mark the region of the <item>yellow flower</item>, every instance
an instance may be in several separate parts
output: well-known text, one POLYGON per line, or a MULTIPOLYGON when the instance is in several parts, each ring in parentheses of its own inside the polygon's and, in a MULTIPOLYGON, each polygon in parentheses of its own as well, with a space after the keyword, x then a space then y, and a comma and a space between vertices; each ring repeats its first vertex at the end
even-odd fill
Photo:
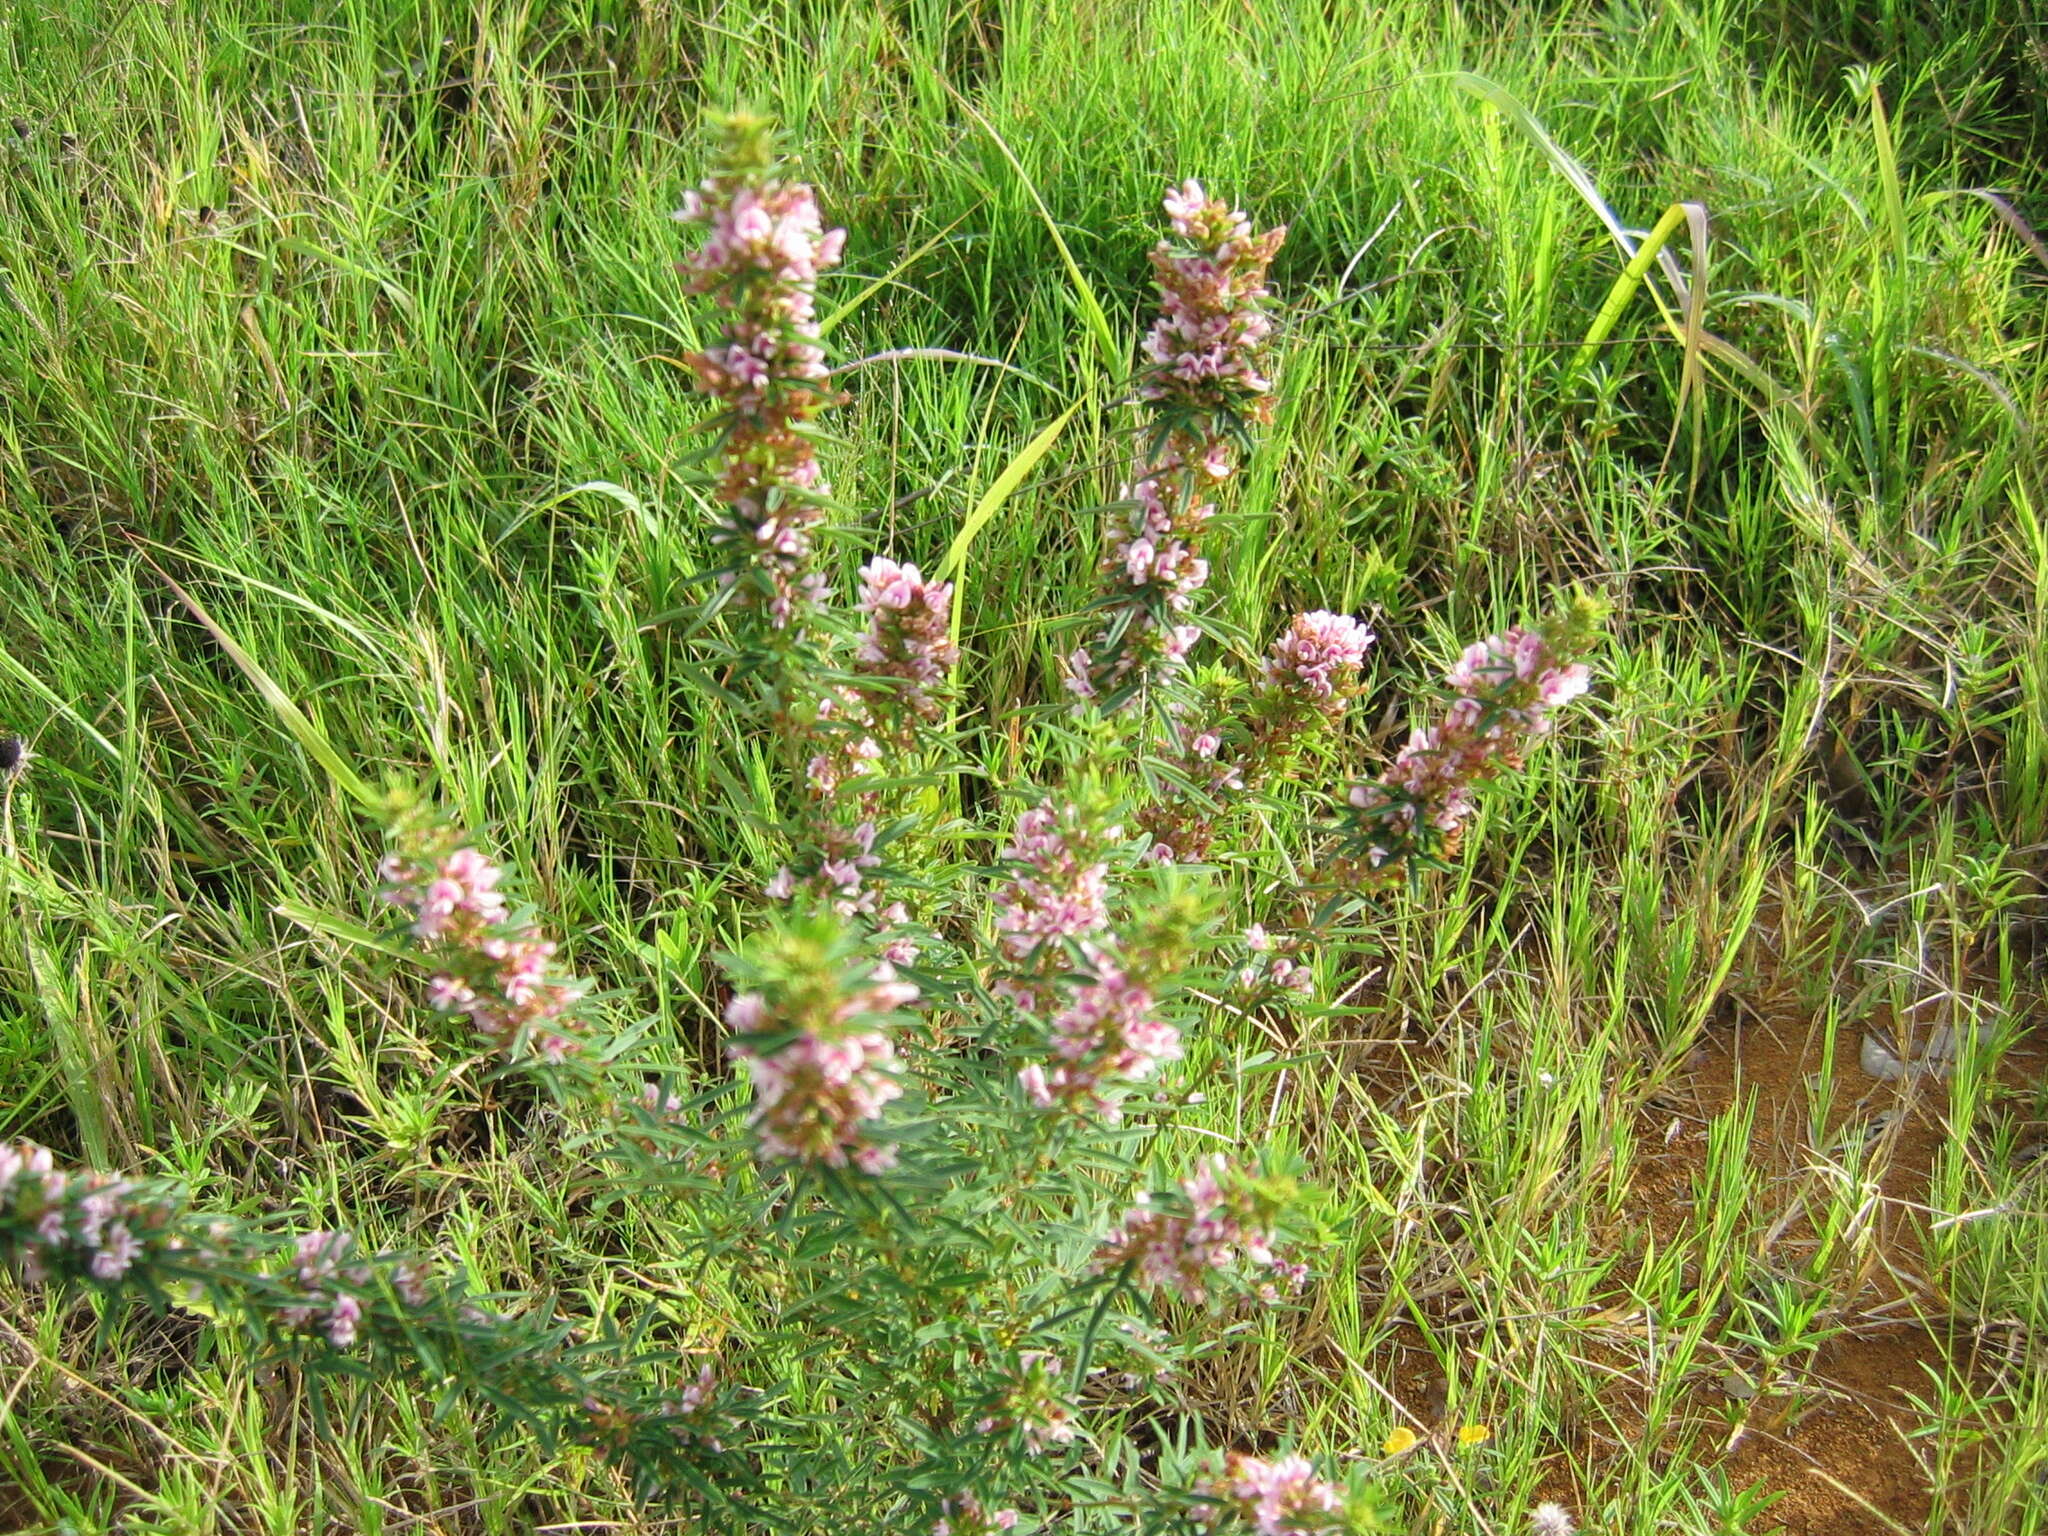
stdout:
POLYGON ((1483 1444, 1491 1438, 1491 1430, 1488 1425, 1481 1423, 1463 1425, 1458 1432, 1457 1438, 1460 1448, 1470 1448, 1483 1444))
POLYGON ((1383 1455, 1390 1457, 1401 1455, 1420 1443, 1420 1437, 1412 1430, 1403 1425, 1393 1429, 1387 1436, 1382 1447, 1383 1455))

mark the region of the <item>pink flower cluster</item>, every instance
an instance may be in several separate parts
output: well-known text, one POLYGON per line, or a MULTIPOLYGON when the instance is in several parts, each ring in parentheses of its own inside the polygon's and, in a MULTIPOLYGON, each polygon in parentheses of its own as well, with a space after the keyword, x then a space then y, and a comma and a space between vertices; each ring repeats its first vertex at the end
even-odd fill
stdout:
POLYGON ((876 772, 884 749, 871 733, 875 729, 864 694, 851 687, 842 686, 827 691, 818 698, 812 731, 818 749, 806 764, 806 784, 814 798, 830 802, 841 787, 876 772))
POLYGON ((1283 767, 1304 736, 1337 722, 1357 693, 1363 661, 1375 638, 1370 628, 1347 616, 1317 610, 1295 616, 1264 658, 1260 682, 1247 708, 1210 696, 1205 712, 1193 714, 1201 725, 1178 724, 1179 750, 1172 763, 1189 787, 1174 786, 1139 811, 1138 821, 1153 840, 1148 856, 1160 864, 1200 859, 1210 847, 1229 799, 1283 767))
POLYGON ((1254 236, 1246 216, 1189 181, 1169 192, 1164 205, 1178 243, 1163 241, 1150 255, 1163 304, 1146 339, 1140 393, 1154 417, 1147 462, 1113 511, 1101 564, 1111 616, 1094 642, 1066 658, 1067 687, 1082 699, 1092 699, 1180 665, 1200 631, 1182 621, 1210 569, 1198 549, 1201 532, 1215 511, 1208 491, 1234 474, 1238 443, 1249 426, 1270 419, 1272 386, 1260 359, 1272 325, 1264 306, 1266 272, 1286 233, 1279 228, 1254 236))
POLYGON ((1345 1529, 1341 1489, 1317 1476, 1311 1464, 1300 1456, 1285 1456, 1270 1461, 1242 1454, 1231 1455, 1222 1482, 1206 1490, 1229 1505, 1260 1536, 1330 1536, 1345 1529))
POLYGON ((1209 479, 1220 480, 1231 474, 1232 458, 1227 437, 1214 419, 1224 410, 1257 419, 1270 410, 1271 382, 1263 375, 1260 354, 1272 328, 1264 307, 1267 269, 1287 234, 1283 226, 1255 236, 1246 214, 1211 196, 1192 178, 1170 192, 1162 203, 1180 247, 1162 240, 1150 256, 1163 307, 1143 346, 1150 367, 1142 387, 1145 397, 1206 421, 1197 462, 1209 479))
MULTIPOLYGON (((1464 702, 1490 707, 1524 737, 1540 736, 1550 731, 1548 712, 1581 697, 1590 687, 1590 669, 1583 663, 1560 665, 1545 634, 1515 626, 1506 632, 1469 645, 1445 676, 1448 683, 1464 702)), ((1476 718, 1470 728, 1479 729, 1476 718)))
POLYGON ((901 1095, 900 1064, 889 1035, 881 1028, 889 1016, 918 998, 917 987, 902 981, 886 963, 875 966, 865 986, 847 995, 803 998, 799 1006, 785 1007, 760 992, 739 993, 727 1007, 726 1021, 740 1036, 728 1050, 749 1069, 756 1100, 751 1117, 762 1157, 879 1174, 895 1163, 895 1147, 874 1141, 869 1130, 887 1104, 901 1095))
POLYGON ((1309 965, 1291 956, 1287 950, 1296 946, 1287 941, 1276 942, 1261 924, 1253 924, 1246 930, 1245 943, 1255 958, 1238 970, 1237 984, 1251 1004, 1311 996, 1314 991, 1314 975, 1309 965))
MULTIPOLYGON (((38 1284, 57 1274, 85 1276, 107 1285, 123 1281, 154 1255, 178 1254, 186 1263, 222 1261, 213 1244, 228 1241, 224 1223, 194 1243, 180 1225, 181 1204, 175 1198, 113 1175, 94 1171, 64 1172, 55 1168, 49 1149, 26 1143, 0 1146, 0 1250, 11 1249, 24 1280, 38 1284)), ((275 1308, 276 1319, 290 1329, 316 1328, 337 1349, 355 1344, 373 1277, 370 1267, 355 1258, 353 1240, 343 1233, 315 1232, 298 1237, 279 1281, 299 1297, 275 1308)), ((395 1265, 388 1272, 401 1302, 417 1308, 427 1300, 426 1279, 415 1265, 395 1265)), ((263 1263, 249 1252, 234 1251, 233 1268, 263 1263)))
POLYGON ((995 921, 999 944, 1010 969, 993 988, 1025 1012, 1048 1018, 1050 1063, 1028 1063, 1017 1075, 1026 1098, 1036 1106, 1093 1112, 1114 1123, 1120 1116, 1116 1090, 1146 1078, 1181 1053, 1180 1031, 1157 1015, 1151 990, 1117 959, 1109 926, 1107 848, 1123 836, 1121 826, 1102 826, 1086 809, 1047 801, 1020 814, 1007 856, 1015 871, 996 894, 995 921))
MULTIPOLYGON (((335 1348, 345 1348, 355 1343, 364 1311, 359 1297, 373 1282, 370 1268, 354 1259, 355 1240, 347 1233, 318 1231, 302 1234, 296 1241, 290 1277, 306 1295, 306 1302, 281 1308, 278 1318, 288 1326, 302 1329, 318 1326, 335 1348)), ((405 1299, 416 1306, 424 1294, 405 1299)))
POLYGON ((816 799, 829 801, 841 787, 876 772, 885 752, 880 736, 901 747, 914 743, 917 724, 936 718, 940 705, 938 689, 959 656, 949 637, 952 585, 924 579, 916 566, 878 558, 862 569, 863 593, 859 606, 869 622, 855 655, 855 682, 830 688, 817 700, 812 731, 820 748, 807 762, 806 783, 816 799))
POLYGON ((872 873, 882 862, 875 850, 879 830, 872 818, 848 825, 821 815, 812 820, 809 830, 812 843, 800 859, 800 868, 783 865, 762 889, 770 901, 787 902, 803 890, 842 918, 864 917, 886 930, 876 950, 884 960, 903 967, 914 963, 919 953, 918 943, 906 929, 912 917, 904 902, 881 900, 886 887, 875 882, 872 873))
MULTIPOLYGON (((1240 1259, 1296 1290, 1307 1281, 1307 1267, 1285 1260, 1275 1251, 1270 1207, 1220 1153, 1199 1162, 1193 1175, 1182 1182, 1180 1208, 1162 1208, 1143 1194, 1121 1223, 1099 1243, 1095 1263, 1099 1271, 1129 1270, 1136 1283, 1149 1294, 1167 1290, 1194 1304, 1207 1300, 1213 1275, 1236 1265, 1240 1259)), ((1277 1300, 1279 1289, 1269 1280, 1258 1287, 1262 1298, 1277 1300)))
POLYGON ((65 1173, 55 1169, 50 1149, 27 1142, 0 1145, 0 1240, 12 1239, 16 1261, 24 1280, 39 1284, 55 1272, 83 1272, 106 1284, 121 1280, 143 1253, 145 1244, 170 1221, 175 1207, 122 1179, 98 1172, 65 1173))
POLYGON ((1041 1455, 1054 1446, 1071 1443, 1077 1434, 1072 1411, 1062 1395, 1063 1361, 1046 1351, 1024 1351, 1019 1354, 1016 1374, 996 1405, 996 1411, 977 1420, 975 1427, 978 1434, 1018 1431, 1028 1454, 1041 1455))
POLYGON ((1113 1125, 1122 1117, 1115 1090, 1150 1077, 1161 1065, 1182 1055, 1180 1031, 1156 1015, 1152 994, 1105 956, 1097 960, 1093 977, 1078 987, 1050 1024, 1055 1065, 1050 1073, 1036 1062, 1020 1070, 1019 1081, 1029 1101, 1041 1108, 1060 1106, 1094 1112, 1113 1125))
POLYGON ((1049 800, 1020 814, 1006 858, 1015 870, 995 896, 995 924, 1005 957, 1024 975, 1005 984, 1002 991, 1029 1010, 1043 999, 1045 979, 1068 966, 1065 944, 1079 945, 1085 954, 1107 929, 1108 864, 1104 853, 1122 835, 1119 827, 1098 828, 1073 807, 1058 808, 1049 800))
POLYGON ((1020 1517, 1015 1509, 1006 1508, 991 1512, 986 1510, 978 1496, 970 1490, 964 1489, 942 1501, 943 1515, 932 1527, 932 1536, 991 1536, 1014 1529, 1020 1517))
MULTIPOLYGON (((949 583, 925 579, 917 567, 878 557, 863 569, 861 609, 869 621, 854 657, 851 679, 822 685, 807 718, 800 712, 785 713, 778 723, 798 734, 808 755, 802 786, 806 801, 797 867, 783 867, 766 888, 770 899, 785 900, 806 889, 843 916, 862 915, 899 925, 908 917, 902 902, 893 902, 878 913, 879 895, 871 873, 881 862, 874 849, 884 797, 877 786, 888 750, 914 750, 921 727, 940 714, 943 683, 958 654, 949 637, 952 589, 949 583)), ((915 958, 916 946, 898 938, 884 952, 900 964, 915 958)))
POLYGON ((1455 696, 1440 723, 1414 730, 1383 780, 1355 786, 1348 795, 1369 868, 1379 868, 1409 857, 1453 848, 1474 806, 1473 788, 1502 771, 1521 767, 1528 746, 1551 731, 1550 713, 1584 694, 1591 684, 1588 666, 1566 660, 1545 632, 1517 627, 1469 646, 1445 676, 1455 696))
POLYGON ((1268 695, 1330 715, 1340 712, 1356 693, 1363 662, 1376 636, 1367 626, 1347 616, 1320 610, 1296 615, 1285 632, 1272 644, 1263 666, 1262 685, 1268 695))
POLYGON ((723 1451, 724 1447, 719 1436, 727 1431, 732 1420, 718 1410, 718 1374, 712 1363, 702 1364, 695 1378, 661 1404, 656 1413, 678 1441, 699 1443, 713 1452, 723 1451))
POLYGON ((1256 773, 1262 766, 1235 728, 1235 716, 1213 707, 1193 713, 1196 724, 1179 717, 1172 726, 1177 748, 1169 759, 1190 787, 1164 786, 1160 797, 1141 806, 1135 819, 1152 840, 1145 857, 1152 862, 1166 864, 1198 860, 1207 852, 1219 827, 1221 805, 1247 788, 1248 773, 1256 773), (1234 743, 1235 750, 1225 751, 1226 739, 1234 743))
POLYGON ((412 933, 439 968, 429 984, 429 999, 438 1010, 465 1014, 484 1041, 502 1051, 530 1051, 557 1062, 578 1049, 573 1007, 583 994, 580 985, 562 976, 553 962, 557 946, 530 923, 513 919, 499 886, 503 871, 452 833, 410 817, 394 830, 395 847, 380 864, 384 902, 412 914, 412 933))
POLYGON ((1180 622, 1209 576, 1209 562, 1197 552, 1199 535, 1216 510, 1184 484, 1177 464, 1159 467, 1127 488, 1112 512, 1107 544, 1100 566, 1113 616, 1092 646, 1084 645, 1066 657, 1065 687, 1081 700, 1093 700, 1151 674, 1179 668, 1200 634, 1199 626, 1180 622))
POLYGON ((779 176, 764 123, 733 119, 719 166, 700 188, 686 194, 677 220, 705 227, 705 241, 684 263, 690 291, 710 294, 724 312, 721 343, 687 358, 701 388, 725 404, 723 466, 717 494, 726 508, 713 540, 737 568, 723 579, 753 573, 743 600, 762 605, 777 629, 793 625, 799 610, 822 596, 823 578, 811 569, 812 531, 824 516, 825 485, 805 427, 820 411, 834 402, 815 312, 815 279, 841 259, 845 231, 825 229, 811 187, 779 176))
POLYGON ((859 606, 869 622, 856 657, 862 677, 895 680, 894 689, 868 691, 871 711, 880 717, 899 712, 905 724, 937 718, 941 706, 938 690, 959 658, 950 636, 952 584, 924 578, 917 566, 878 557, 861 569, 862 595, 859 606))

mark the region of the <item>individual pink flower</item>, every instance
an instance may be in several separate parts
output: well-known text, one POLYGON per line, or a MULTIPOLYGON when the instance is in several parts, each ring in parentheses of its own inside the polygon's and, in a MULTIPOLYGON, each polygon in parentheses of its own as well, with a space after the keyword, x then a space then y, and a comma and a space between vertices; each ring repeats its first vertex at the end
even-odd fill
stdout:
POLYGON ((1017 1080, 1028 1102, 1038 1108, 1051 1108, 1055 1102, 1043 1064, 1033 1062, 1020 1069, 1017 1074, 1017 1080))
POLYGON ((101 1238, 98 1251, 91 1260, 90 1269, 95 1278, 105 1281, 117 1280, 126 1273, 141 1250, 141 1243, 126 1226, 117 1223, 108 1227, 101 1238))

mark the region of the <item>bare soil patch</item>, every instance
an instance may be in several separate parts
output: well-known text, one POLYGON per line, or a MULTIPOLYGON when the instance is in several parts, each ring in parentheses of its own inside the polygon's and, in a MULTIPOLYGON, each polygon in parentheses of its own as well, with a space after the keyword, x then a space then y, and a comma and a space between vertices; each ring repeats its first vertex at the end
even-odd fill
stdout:
MULTIPOLYGON (((1782 1495, 1758 1527, 1798 1536, 1856 1536, 1924 1528, 1932 1506, 1926 1416, 1912 1398, 1931 1401, 1942 1378, 1982 1381, 1992 1369, 1972 1328, 1946 1315, 1926 1278, 1922 1247, 1930 1179, 1943 1145, 1969 1128, 1950 1124, 1948 1084, 1932 1076, 1880 1082, 1859 1067, 1860 1029, 1841 1027, 1832 1041, 1832 1072, 1823 1102, 1822 1070, 1830 1047, 1825 1024, 1764 1009, 1712 1030, 1650 1113, 1657 1118, 1633 1196, 1643 1220, 1663 1241, 1696 1222, 1697 1178, 1705 1168, 1708 1122, 1756 1095, 1752 1157, 1769 1170, 1785 1200, 1769 1245, 1772 1261, 1791 1267, 1808 1257, 1817 1241, 1804 1202, 1818 1195, 1807 1169, 1854 1141, 1872 1149, 1879 1200, 1872 1216, 1874 1243, 1838 1333, 1821 1346, 1802 1375, 1802 1390, 1777 1408, 1763 1402, 1740 1420, 1720 1447, 1723 1466, 1737 1487, 1759 1482, 1782 1495)), ((2014 1084, 2039 1069, 2040 1053, 2029 1039, 2007 1055, 2001 1073, 2014 1084)), ((1701 1408, 1729 1417, 1730 1394, 1698 1391, 1701 1408)))

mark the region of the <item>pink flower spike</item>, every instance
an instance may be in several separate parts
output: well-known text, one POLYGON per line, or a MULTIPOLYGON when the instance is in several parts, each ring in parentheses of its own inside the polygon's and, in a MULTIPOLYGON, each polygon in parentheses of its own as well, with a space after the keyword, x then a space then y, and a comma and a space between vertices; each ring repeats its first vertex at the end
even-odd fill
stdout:
POLYGON ((1322 611, 1298 614, 1272 647, 1264 664, 1263 686, 1269 693, 1329 714, 1341 709, 1356 692, 1363 661, 1375 638, 1372 631, 1354 618, 1322 611))
POLYGON ((1210 573, 1199 542, 1215 508, 1203 496, 1232 477, 1245 427, 1270 420, 1272 388, 1262 358, 1273 325, 1265 310, 1265 274, 1285 233, 1279 229, 1254 237, 1245 214, 1211 198, 1200 182, 1190 178, 1168 191, 1163 203, 1174 238, 1154 249, 1151 259, 1160 293, 1160 313, 1144 339, 1139 392, 1159 426, 1134 477, 1112 509, 1098 569, 1112 610, 1094 641, 1067 658, 1067 687, 1085 702, 1169 675, 1181 666, 1200 630, 1177 619, 1190 612, 1210 573))
POLYGON ((918 719, 937 719, 941 706, 936 691, 958 661, 958 651, 950 639, 952 584, 924 578, 917 566, 878 557, 862 569, 861 611, 868 616, 868 626, 855 657, 862 676, 892 680, 897 686, 874 697, 873 709, 892 704, 918 719))
POLYGON ((727 1008, 727 1020, 740 1034, 728 1048, 731 1056, 748 1070, 755 1094, 751 1117, 761 1157, 879 1174, 895 1164, 895 1147, 875 1140, 870 1131, 886 1106, 902 1094, 900 1061, 884 1026, 890 1015, 917 999, 917 988, 897 978, 887 964, 869 967, 865 982, 827 1008, 808 984, 739 994, 727 1008))
POLYGON ((724 582, 745 581, 739 605, 761 611, 775 628, 789 628, 820 595, 822 580, 811 568, 814 529, 823 521, 828 494, 806 426, 833 402, 815 305, 815 281, 844 254, 844 230, 825 230, 811 187, 783 178, 773 162, 764 125, 734 121, 720 165, 701 186, 686 195, 678 219, 704 229, 703 243, 684 263, 690 291, 710 295, 723 314, 719 342, 686 359, 701 389, 719 401, 724 413, 723 469, 716 491, 726 510, 713 531, 713 543, 732 563, 724 582))
POLYGON ((1268 1205, 1256 1194, 1256 1187, 1234 1170, 1220 1153, 1199 1162, 1193 1174, 1181 1182, 1181 1209, 1162 1207, 1141 1196, 1120 1225, 1099 1243, 1094 1267, 1103 1272, 1127 1269, 1140 1289, 1149 1292, 1169 1291, 1194 1304, 1207 1300, 1214 1273, 1242 1265, 1270 1270, 1297 1288, 1307 1272, 1278 1258, 1268 1205))
POLYGON ((500 1051, 536 1049, 558 1058, 577 1048, 575 1020, 569 1016, 583 989, 561 974, 554 960, 556 946, 528 921, 515 921, 501 889, 502 870, 452 832, 414 814, 402 818, 393 832, 394 848, 379 867, 385 882, 382 901, 412 915, 412 935, 437 968, 428 988, 428 1001, 439 1011, 466 1015, 480 1038, 500 1051))
MULTIPOLYGON (((1474 788, 1504 771, 1520 768, 1529 749, 1552 731, 1552 712, 1585 694, 1592 678, 1586 664, 1565 661, 1544 631, 1516 627, 1468 646, 1444 675, 1454 694, 1439 723, 1415 729, 1380 781, 1355 785, 1350 791, 1354 852, 1362 849, 1367 870, 1451 851, 1474 807, 1474 788)), ((1565 629, 1566 644, 1582 643, 1573 637, 1572 618, 1565 629)))
POLYGON ((1269 1462, 1245 1454, 1229 1457, 1224 1483, 1220 1491, 1260 1536, 1322 1536, 1342 1530, 1340 1490, 1317 1476, 1311 1464, 1299 1456, 1286 1456, 1269 1462))

